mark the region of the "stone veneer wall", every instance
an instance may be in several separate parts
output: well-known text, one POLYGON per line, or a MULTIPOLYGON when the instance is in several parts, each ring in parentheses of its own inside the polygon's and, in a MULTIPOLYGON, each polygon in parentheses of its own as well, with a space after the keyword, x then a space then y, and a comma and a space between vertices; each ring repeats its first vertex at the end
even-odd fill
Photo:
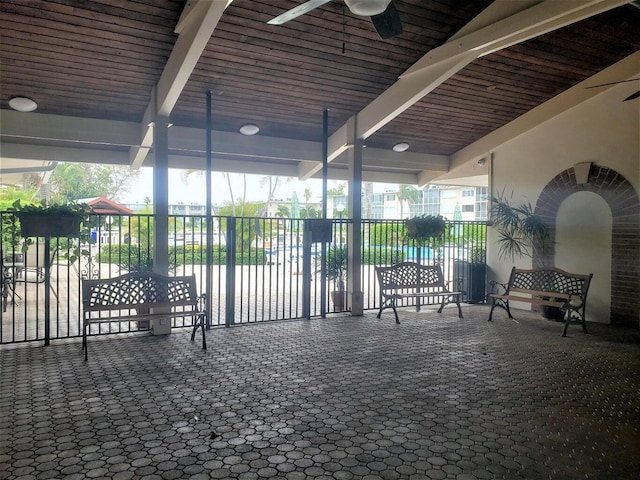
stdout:
POLYGON ((543 254, 539 248, 535 250, 533 261, 535 266, 554 265, 555 223, 558 210, 562 202, 573 193, 585 191, 594 193, 602 197, 608 204, 612 213, 612 230, 611 324, 623 326, 640 326, 640 199, 632 184, 616 171, 605 167, 593 165, 590 170, 588 184, 577 185, 573 167, 560 173, 545 186, 538 199, 535 210, 550 226, 551 238, 543 254))

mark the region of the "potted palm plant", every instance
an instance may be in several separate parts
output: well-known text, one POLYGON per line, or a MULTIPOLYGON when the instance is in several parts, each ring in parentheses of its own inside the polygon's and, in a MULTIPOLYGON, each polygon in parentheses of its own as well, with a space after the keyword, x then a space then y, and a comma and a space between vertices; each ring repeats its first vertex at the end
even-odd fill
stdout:
POLYGON ((346 293, 345 284, 348 262, 348 253, 346 247, 342 247, 334 246, 329 249, 326 256, 325 262, 327 278, 334 283, 335 288, 331 293, 332 302, 336 311, 343 311, 346 303, 346 293))
POLYGON ((518 257, 533 257, 533 250, 536 246, 544 249, 544 246, 550 235, 548 225, 535 213, 531 204, 526 202, 513 206, 503 192, 492 198, 491 213, 491 226, 497 231, 499 236, 498 240, 499 248, 498 254, 500 258, 514 260, 518 257))
MULTIPOLYGON (((491 226, 499 233, 498 241, 499 247, 498 256, 503 259, 509 259, 513 261, 520 257, 532 257, 534 248, 540 248, 543 254, 546 243, 550 236, 549 226, 544 222, 542 218, 535 214, 532 205, 527 202, 512 206, 504 191, 492 198, 491 217, 491 226)), ((545 318, 552 319, 562 319, 564 313, 560 308, 551 306, 543 306, 542 313, 545 318)), ((551 296, 544 299, 553 299, 551 296)))

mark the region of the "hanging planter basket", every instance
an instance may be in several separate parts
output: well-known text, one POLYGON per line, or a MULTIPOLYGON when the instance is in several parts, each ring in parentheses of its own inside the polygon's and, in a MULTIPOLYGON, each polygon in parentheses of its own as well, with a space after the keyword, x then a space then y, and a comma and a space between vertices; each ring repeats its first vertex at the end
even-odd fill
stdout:
POLYGON ((48 215, 44 214, 20 212, 17 215, 20 221, 22 237, 77 237, 79 234, 82 217, 77 215, 48 215))

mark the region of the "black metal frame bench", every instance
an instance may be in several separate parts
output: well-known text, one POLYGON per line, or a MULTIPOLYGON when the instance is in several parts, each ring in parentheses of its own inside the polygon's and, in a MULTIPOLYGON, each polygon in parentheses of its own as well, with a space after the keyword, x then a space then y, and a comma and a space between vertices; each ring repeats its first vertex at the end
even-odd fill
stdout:
POLYGON ((566 337, 569 322, 573 319, 581 320, 584 333, 588 333, 586 328, 585 317, 586 300, 589 287, 593 274, 584 275, 570 273, 554 267, 530 269, 518 269, 513 266, 508 283, 504 284, 493 281, 491 283, 494 287, 499 286, 504 289, 504 293, 492 293, 488 295, 492 300, 492 305, 488 321, 492 321, 493 310, 498 306, 506 310, 510 319, 513 319, 509 305, 509 301, 525 302, 537 305, 559 307, 564 313, 565 324, 562 336, 566 337))
POLYGON ((193 321, 193 331, 191 337, 193 342, 198 328, 202 328, 202 348, 206 349, 205 329, 207 314, 205 310, 204 295, 198 297, 195 276, 170 277, 150 272, 135 272, 108 279, 82 280, 83 334, 82 348, 85 353, 85 361, 89 359, 87 346, 88 330, 91 324, 134 321, 142 321, 191 317, 193 321))
POLYGON ((459 318, 463 318, 460 302, 462 291, 448 291, 441 267, 437 265, 423 265, 413 262, 401 262, 388 267, 376 266, 375 270, 380 288, 380 307, 377 318, 381 317, 382 311, 387 308, 392 308, 395 315, 396 323, 400 324, 396 307, 396 301, 409 298, 416 298, 419 311, 420 299, 432 297, 442 297, 438 313, 442 313, 444 306, 450 303, 455 303, 458 308, 459 318))

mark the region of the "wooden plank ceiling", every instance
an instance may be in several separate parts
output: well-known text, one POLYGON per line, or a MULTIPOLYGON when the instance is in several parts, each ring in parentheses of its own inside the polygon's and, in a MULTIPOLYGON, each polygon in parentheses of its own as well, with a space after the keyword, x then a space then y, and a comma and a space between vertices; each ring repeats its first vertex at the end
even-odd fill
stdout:
MULTIPOLYGON (((267 25, 268 20, 301 3, 297 0, 234 0, 223 15, 170 115, 175 126, 203 128, 205 119, 205 93, 213 91, 214 129, 224 132, 237 132, 242 124, 250 122, 260 126, 260 135, 318 142, 321 138, 322 111, 328 107, 330 135, 397 81, 398 77, 431 50, 441 45, 490 5, 485 1, 433 0, 394 0, 405 30, 398 38, 381 41, 367 18, 353 16, 341 1, 335 0, 281 26, 267 25)), ((0 102, 4 110, 9 99, 20 94, 38 102, 38 113, 140 123, 178 36, 174 31, 185 5, 185 0, 14 0, 0 3, 0 102)), ((398 141, 408 142, 412 153, 451 155, 544 102, 640 49, 640 9, 628 4, 477 59, 367 139, 366 146, 388 150, 398 141)), ((48 143, 16 137, 1 141, 48 143)))

